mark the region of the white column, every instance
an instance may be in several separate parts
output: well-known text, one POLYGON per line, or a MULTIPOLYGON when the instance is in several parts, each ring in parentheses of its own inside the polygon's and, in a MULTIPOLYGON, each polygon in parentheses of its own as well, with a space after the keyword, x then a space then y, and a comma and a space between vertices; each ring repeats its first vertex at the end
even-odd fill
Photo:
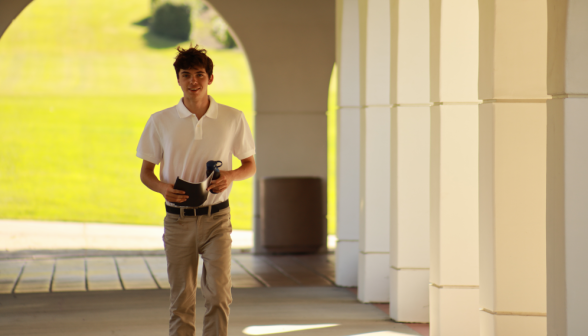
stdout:
POLYGON ((478 1, 464 0, 431 0, 431 100, 433 104, 431 111, 431 265, 429 296, 430 300, 430 336, 470 336, 479 334, 479 271, 478 216, 478 17, 478 1))
POLYGON ((548 122, 547 149, 547 310, 548 336, 568 336, 583 335, 587 333, 588 327, 586 303, 588 299, 588 271, 586 267, 586 256, 588 256, 588 191, 588 152, 585 147, 588 142, 588 64, 585 59, 588 52, 588 36, 586 32, 588 28, 588 1, 582 0, 548 1, 549 17, 548 70, 548 92, 554 98, 547 103, 548 122))
POLYGON ((361 115, 360 179, 361 183, 360 194, 360 244, 358 282, 358 299, 363 302, 388 302, 389 292, 388 266, 389 262, 390 184, 390 28, 390 13, 389 0, 362 0, 360 4, 360 27, 361 99, 362 104, 361 115))
POLYGON ((337 0, 337 58, 338 80, 338 120, 337 187, 337 236, 336 261, 336 283, 340 286, 358 286, 358 278, 359 236, 360 212, 360 72, 359 9, 358 0, 337 0))
POLYGON ((430 136, 429 9, 429 0, 393 0, 391 4, 392 40, 391 69, 392 73, 391 100, 394 104, 392 109, 390 191, 390 262, 389 266, 390 282, 390 317, 396 321, 429 322, 429 300, 428 295, 429 267, 430 183, 430 136))
POLYGON ((479 99, 483 100, 479 114, 479 143, 480 283, 480 336, 503 335, 532 336, 546 335, 546 229, 545 225, 546 199, 546 118, 547 6, 533 1, 519 0, 480 0, 480 44, 479 99))

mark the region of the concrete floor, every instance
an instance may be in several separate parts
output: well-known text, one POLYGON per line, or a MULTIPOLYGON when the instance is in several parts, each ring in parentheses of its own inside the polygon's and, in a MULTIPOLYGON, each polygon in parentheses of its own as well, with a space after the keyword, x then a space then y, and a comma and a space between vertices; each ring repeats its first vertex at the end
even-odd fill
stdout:
MULTIPOLYGON (((164 254, 161 240, 162 228, 155 226, 0 220, 0 331, 0 336, 35 335, 167 335, 168 297, 169 291, 165 289, 164 254), (113 286, 92 286, 112 282, 113 286)), ((335 326, 287 332, 292 336, 334 335, 341 336, 355 335, 376 336, 429 335, 428 324, 396 324, 389 319, 386 304, 373 305, 359 303, 352 289, 333 287, 334 265, 333 255, 305 256, 253 256, 249 254, 253 239, 251 231, 234 231, 232 235, 235 266, 232 273, 234 280, 230 335, 260 335, 277 334, 275 325, 292 325, 296 328, 307 325, 335 324, 335 326)), ((196 323, 201 326, 203 301, 199 293, 196 323)), ((336 236, 329 236, 329 248, 334 248, 336 236)))
MULTIPOLYGON (((0 295, 0 335, 18 336, 22 335, 69 336, 117 335, 134 336, 167 335, 168 292, 164 290, 142 290, 138 291, 74 292, 65 293, 13 294, 0 295)), ((420 335, 408 326, 390 321, 386 314, 372 305, 359 303, 353 293, 346 289, 334 287, 283 287, 279 288, 233 288, 233 302, 231 309, 229 335, 258 335, 277 334, 267 328, 246 328, 255 326, 335 324, 337 326, 288 332, 288 336, 345 336, 349 335, 396 336, 420 335)), ((199 330, 203 313, 203 300, 200 292, 197 297, 197 325, 199 330)), ((201 335, 201 330, 197 331, 196 335, 201 335)))

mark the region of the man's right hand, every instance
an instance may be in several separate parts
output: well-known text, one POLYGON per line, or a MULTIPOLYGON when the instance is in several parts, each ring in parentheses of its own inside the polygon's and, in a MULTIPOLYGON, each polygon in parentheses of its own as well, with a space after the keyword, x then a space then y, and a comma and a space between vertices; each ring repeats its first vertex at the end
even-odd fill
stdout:
POLYGON ((140 177, 142 182, 150 189, 163 195, 163 196, 168 202, 179 203, 185 202, 188 198, 184 191, 174 189, 172 184, 163 183, 158 179, 154 173, 155 164, 146 160, 143 160, 140 177))
POLYGON ((181 203, 186 201, 189 197, 188 195, 185 195, 185 191, 179 190, 174 189, 172 184, 163 184, 163 188, 160 192, 168 202, 177 203, 181 203))

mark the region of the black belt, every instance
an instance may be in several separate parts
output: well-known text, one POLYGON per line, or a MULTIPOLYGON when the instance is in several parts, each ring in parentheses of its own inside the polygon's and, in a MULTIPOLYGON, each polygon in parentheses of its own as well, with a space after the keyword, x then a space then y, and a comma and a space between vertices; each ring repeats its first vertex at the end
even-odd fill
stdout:
MULTIPOLYGON (((184 216, 195 216, 208 215, 209 206, 204 207, 196 208, 184 208, 184 216), (195 210, 196 214, 193 214, 195 210)), ((211 206, 211 215, 221 210, 229 207, 229 200, 211 206)), ((166 212, 173 214, 180 215, 180 207, 172 207, 166 204, 166 212)))

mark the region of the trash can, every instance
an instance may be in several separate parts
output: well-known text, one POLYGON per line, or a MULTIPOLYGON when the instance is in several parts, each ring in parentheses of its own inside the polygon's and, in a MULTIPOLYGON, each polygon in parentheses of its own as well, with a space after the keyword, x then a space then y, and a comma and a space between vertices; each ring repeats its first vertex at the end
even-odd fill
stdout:
POLYGON ((322 183, 321 177, 267 177, 260 179, 260 243, 269 253, 315 253, 326 244, 326 237, 324 232, 325 218, 323 214, 322 183))

